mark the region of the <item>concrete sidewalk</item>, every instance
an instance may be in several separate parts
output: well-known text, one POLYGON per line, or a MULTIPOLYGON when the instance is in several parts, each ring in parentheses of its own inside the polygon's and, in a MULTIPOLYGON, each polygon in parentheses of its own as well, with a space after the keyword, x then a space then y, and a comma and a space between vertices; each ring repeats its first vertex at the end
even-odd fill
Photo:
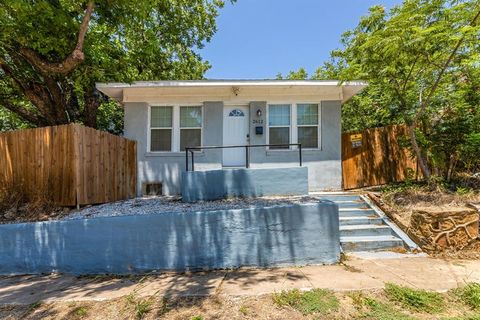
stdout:
POLYGON ((139 296, 191 296, 220 294, 232 296, 248 296, 266 294, 296 288, 300 289, 327 288, 337 291, 379 289, 384 287, 385 281, 413 287, 439 291, 446 291, 468 282, 480 282, 480 261, 467 261, 459 260, 449 261, 419 256, 397 258, 395 255, 387 260, 383 255, 381 259, 375 256, 350 256, 344 264, 332 266, 312 266, 270 269, 246 269, 179 274, 168 273, 164 274, 118 278, 104 277, 78 277, 62 275, 0 277, 0 304, 28 304, 40 301, 79 301, 115 299, 133 293, 139 296))

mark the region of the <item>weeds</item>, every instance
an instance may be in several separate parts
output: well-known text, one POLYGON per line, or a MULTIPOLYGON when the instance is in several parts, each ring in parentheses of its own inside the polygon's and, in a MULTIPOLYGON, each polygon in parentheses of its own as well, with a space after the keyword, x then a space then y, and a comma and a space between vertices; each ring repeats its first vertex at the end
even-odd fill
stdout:
POLYGON ((149 299, 138 300, 133 293, 131 293, 125 297, 126 300, 128 305, 129 305, 134 308, 135 315, 137 319, 142 319, 152 308, 152 301, 149 299))
POLYGON ((39 308, 43 305, 43 301, 38 301, 36 302, 35 302, 29 305, 26 312, 27 314, 30 313, 39 308))
POLYGON ((135 311, 136 317, 137 319, 141 319, 150 311, 152 306, 152 302, 151 301, 146 299, 147 300, 142 300, 137 302, 135 306, 135 311))
POLYGON ((464 303, 473 309, 478 310, 480 310, 480 284, 478 283, 471 283, 469 284, 468 284, 464 287, 456 289, 454 292, 464 303))
POLYGON ((287 291, 282 291, 281 293, 277 293, 272 296, 274 303, 281 307, 285 306, 289 306, 299 311, 305 315, 315 313, 326 314, 338 310, 339 306, 339 301, 330 291, 322 289, 315 289, 302 293, 297 289, 287 291))
POLYGON ((246 307, 242 305, 241 307, 240 305, 239 312, 242 313, 243 315, 247 315, 248 311, 247 307, 246 307))
POLYGON ((47 192, 43 193, 40 191, 30 191, 24 186, 19 184, 17 185, 10 184, 5 186, 0 186, 0 221, 35 221, 46 220, 53 216, 57 216, 63 213, 63 209, 55 206, 52 200, 54 198, 47 192))
POLYGON ((88 310, 87 307, 83 306, 79 306, 81 307, 78 307, 73 310, 73 314, 77 316, 78 317, 84 317, 88 314, 88 310))
POLYGON ((431 313, 438 313, 442 311, 445 306, 445 302, 443 297, 441 294, 424 290, 418 290, 406 287, 399 286, 391 283, 387 283, 385 287, 385 292, 390 301, 397 302, 401 304, 404 307, 413 311, 431 313))
POLYGON ((363 299, 363 303, 367 308, 369 310, 362 314, 362 318, 368 319, 389 320, 409 320, 413 318, 397 310, 393 306, 383 303, 379 302, 376 300, 368 297, 363 299))

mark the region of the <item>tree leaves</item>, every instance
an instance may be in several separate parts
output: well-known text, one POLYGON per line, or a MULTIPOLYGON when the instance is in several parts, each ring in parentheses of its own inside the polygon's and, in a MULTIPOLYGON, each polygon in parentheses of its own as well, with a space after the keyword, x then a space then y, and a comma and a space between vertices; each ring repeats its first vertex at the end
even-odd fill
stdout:
POLYGON ((27 110, 30 116, 19 115, 29 122, 36 117, 46 118, 46 122, 36 122, 35 125, 58 124, 69 122, 81 122, 95 127, 98 98, 94 90, 95 82, 131 82, 136 80, 187 79, 201 79, 210 65, 198 55, 197 50, 210 40, 216 30, 215 20, 224 2, 217 0, 98 0, 94 2, 93 13, 89 22, 84 44, 80 51, 74 51, 78 44, 82 22, 88 12, 88 1, 66 0, 40 0, 36 1, 20 0, 4 0, 0 5, 0 62, 12 72, 0 72, 0 90, 15 91, 16 99, 12 100, 2 94, 0 105, 18 106, 18 96, 22 96, 25 103, 31 105, 27 110), (52 90, 61 92, 60 99, 43 94, 52 90), (32 90, 27 92, 19 83, 23 83, 32 90), (69 61, 70 56, 77 59, 69 61))

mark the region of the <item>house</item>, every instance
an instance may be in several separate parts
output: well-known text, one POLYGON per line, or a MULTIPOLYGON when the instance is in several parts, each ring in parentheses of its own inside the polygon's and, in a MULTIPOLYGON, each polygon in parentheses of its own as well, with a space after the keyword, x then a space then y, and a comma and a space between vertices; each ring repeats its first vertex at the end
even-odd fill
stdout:
POLYGON ((98 83, 97 89, 122 104, 125 110, 124 137, 137 141, 138 173, 137 193, 140 195, 157 191, 165 195, 175 195, 181 192, 182 174, 193 159, 186 159, 185 148, 198 146, 267 145, 271 146, 197 150, 194 155, 194 169, 198 171, 243 167, 256 168, 290 168, 299 166, 299 146, 293 144, 301 144, 302 165, 308 168, 308 190, 342 189, 341 157, 341 105, 365 87, 361 82, 340 83, 335 81, 243 80, 201 80, 197 81, 155 81, 127 83, 98 83))

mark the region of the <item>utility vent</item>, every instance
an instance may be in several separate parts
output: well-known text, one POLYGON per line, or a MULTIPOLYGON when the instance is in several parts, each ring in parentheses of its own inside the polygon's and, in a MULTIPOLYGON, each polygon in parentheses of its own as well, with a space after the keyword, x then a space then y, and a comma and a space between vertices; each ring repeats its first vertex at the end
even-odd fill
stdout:
POLYGON ((162 183, 156 182, 152 183, 143 183, 142 190, 142 195, 145 196, 158 196, 162 195, 162 183))

